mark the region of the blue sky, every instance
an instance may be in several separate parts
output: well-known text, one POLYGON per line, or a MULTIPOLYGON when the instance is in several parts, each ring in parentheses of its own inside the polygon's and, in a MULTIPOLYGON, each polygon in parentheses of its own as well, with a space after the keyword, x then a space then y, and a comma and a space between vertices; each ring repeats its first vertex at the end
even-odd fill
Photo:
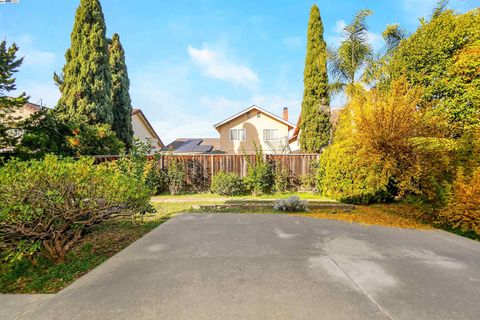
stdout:
MULTIPOLYGON (((340 0, 306 1, 302 0, 252 1, 239 0, 153 1, 101 0, 109 34, 119 33, 126 52, 131 84, 131 94, 134 106, 142 109, 161 137, 167 143, 178 137, 217 137, 213 124, 253 104, 280 115, 284 106, 290 107, 290 121, 295 122, 300 110, 303 87, 303 74, 308 16, 311 5, 315 2, 319 6, 324 24, 326 41, 330 45, 338 44, 342 26, 361 8, 370 8, 375 14, 368 19, 371 43, 379 51, 383 45, 381 34, 387 24, 398 23, 411 32, 418 26, 418 17, 428 16, 437 0, 340 0)), ((17 78, 18 89, 31 95, 31 102, 42 102, 48 106, 53 107, 60 96, 52 80, 53 71, 60 72, 64 63, 64 54, 69 45, 75 10, 80 1, 68 0, 21 0, 19 4, 0 5, 0 38, 18 44, 25 59, 17 78)), ((480 6, 480 0, 451 0, 449 7, 461 13, 480 6)))

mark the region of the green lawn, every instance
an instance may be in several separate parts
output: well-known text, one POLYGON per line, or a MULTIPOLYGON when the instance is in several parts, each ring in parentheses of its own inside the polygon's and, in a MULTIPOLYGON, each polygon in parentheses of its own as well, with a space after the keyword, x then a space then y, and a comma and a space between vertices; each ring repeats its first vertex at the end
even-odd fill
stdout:
POLYGON ((236 196, 222 196, 217 194, 211 193, 187 193, 173 196, 169 194, 164 194, 156 196, 152 198, 153 201, 158 200, 162 200, 174 198, 180 201, 186 199, 197 199, 200 201, 203 199, 208 200, 219 199, 221 200, 227 198, 230 200, 273 200, 283 198, 287 198, 291 196, 297 196, 304 200, 325 201, 334 201, 331 199, 329 199, 317 194, 309 192, 292 192, 283 194, 279 193, 271 194, 267 194, 255 197, 250 195, 236 196))

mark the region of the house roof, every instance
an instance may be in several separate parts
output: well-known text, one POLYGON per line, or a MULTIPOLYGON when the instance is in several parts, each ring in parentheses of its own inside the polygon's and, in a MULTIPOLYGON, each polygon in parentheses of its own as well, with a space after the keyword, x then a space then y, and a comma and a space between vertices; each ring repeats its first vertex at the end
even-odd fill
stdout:
POLYGON ((270 112, 255 105, 252 105, 252 106, 228 118, 214 125, 214 126, 218 131, 218 128, 231 121, 239 117, 240 116, 249 112, 252 110, 256 110, 263 113, 280 122, 286 125, 291 129, 291 128, 295 128, 294 124, 270 112))
POLYGON ((159 143, 161 148, 165 147, 162 141, 144 114, 141 109, 139 109, 137 108, 132 110, 132 116, 137 115, 139 115, 143 120, 148 129, 153 136, 157 139, 159 143))
POLYGON ((169 144, 160 151, 163 151, 177 153, 206 153, 217 152, 219 151, 220 139, 216 138, 179 138, 169 144))
POLYGON ((28 102, 24 104, 23 107, 24 108, 28 110, 33 113, 37 112, 42 109, 42 106, 40 105, 28 102))
MULTIPOLYGON (((298 116, 297 124, 293 133, 289 140, 289 144, 295 142, 298 138, 300 132, 301 118, 302 114, 300 113, 299 118, 298 116)), ((343 109, 330 109, 330 122, 335 126, 337 125, 340 113, 343 109)))

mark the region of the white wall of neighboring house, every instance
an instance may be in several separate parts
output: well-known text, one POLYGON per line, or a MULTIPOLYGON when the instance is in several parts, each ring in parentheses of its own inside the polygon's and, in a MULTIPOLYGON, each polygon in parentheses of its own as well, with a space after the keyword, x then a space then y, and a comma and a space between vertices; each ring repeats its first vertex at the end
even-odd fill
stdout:
POLYGON ((142 141, 146 142, 150 141, 155 149, 159 149, 159 148, 163 147, 163 144, 152 130, 153 130, 148 123, 141 112, 134 112, 132 115, 132 124, 134 133, 134 137, 142 141))

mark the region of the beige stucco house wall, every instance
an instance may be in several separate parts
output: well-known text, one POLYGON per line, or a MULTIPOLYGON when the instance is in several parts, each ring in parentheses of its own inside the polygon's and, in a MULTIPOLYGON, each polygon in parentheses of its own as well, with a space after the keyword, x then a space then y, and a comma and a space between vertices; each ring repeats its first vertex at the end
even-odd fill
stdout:
POLYGON ((255 146, 260 147, 265 154, 277 154, 288 153, 288 141, 289 133, 295 126, 287 120, 274 115, 267 111, 256 106, 253 106, 215 125, 215 127, 220 134, 220 150, 226 153, 241 154, 244 152, 251 154, 255 152, 255 146), (232 139, 232 130, 243 130, 243 133, 239 132, 233 134, 235 139, 232 139))
POLYGON ((160 149, 164 147, 163 143, 143 113, 140 109, 134 109, 132 113, 132 125, 134 133, 134 137, 142 141, 148 142, 149 140, 152 144, 154 149, 160 149))

